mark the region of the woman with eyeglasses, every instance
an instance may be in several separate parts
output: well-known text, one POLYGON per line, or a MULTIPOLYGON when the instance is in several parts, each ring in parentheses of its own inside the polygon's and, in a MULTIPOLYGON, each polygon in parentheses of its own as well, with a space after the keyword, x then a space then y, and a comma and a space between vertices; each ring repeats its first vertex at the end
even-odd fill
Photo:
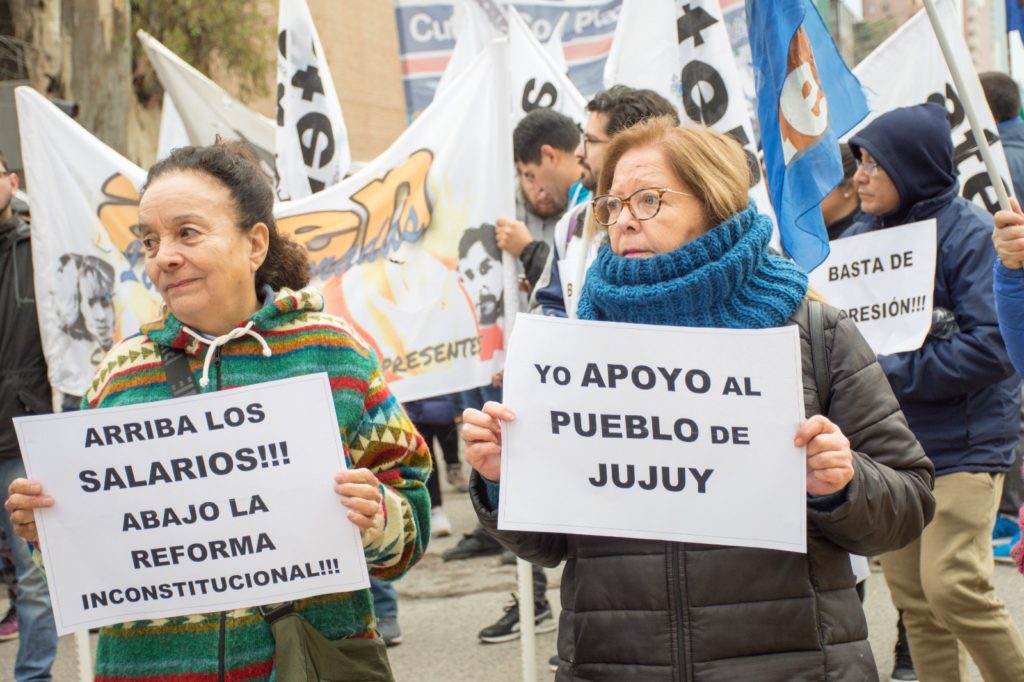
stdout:
POLYGON ((581 319, 691 327, 755 329, 794 324, 800 328, 806 419, 794 434, 793 446, 807 448, 807 553, 646 540, 497 530, 502 422, 515 419, 510 409, 496 402, 464 413, 465 458, 475 467, 470 493, 482 524, 519 557, 551 568, 564 561, 558 682, 613 680, 876 680, 878 673, 867 639, 867 627, 847 553, 875 554, 906 545, 919 535, 933 514, 932 467, 908 426, 872 352, 850 321, 828 306, 821 306, 831 386, 828 396, 819 396, 811 359, 807 277, 796 265, 768 251, 772 224, 748 202, 749 170, 741 147, 730 138, 702 128, 678 128, 658 118, 622 132, 609 145, 592 212, 608 236, 587 276, 578 309, 581 319))

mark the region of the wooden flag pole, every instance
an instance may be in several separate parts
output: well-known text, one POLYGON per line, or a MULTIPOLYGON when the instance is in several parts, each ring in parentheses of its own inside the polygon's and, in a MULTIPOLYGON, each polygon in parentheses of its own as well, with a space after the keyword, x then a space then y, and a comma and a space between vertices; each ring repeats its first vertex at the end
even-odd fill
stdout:
POLYGON ((948 67, 952 76, 955 88, 965 111, 992 185, 996 193, 1000 208, 1007 211, 1011 210, 1006 189, 996 167, 990 147, 972 101, 968 97, 962 74, 951 47, 933 0, 924 0, 924 5, 948 67))

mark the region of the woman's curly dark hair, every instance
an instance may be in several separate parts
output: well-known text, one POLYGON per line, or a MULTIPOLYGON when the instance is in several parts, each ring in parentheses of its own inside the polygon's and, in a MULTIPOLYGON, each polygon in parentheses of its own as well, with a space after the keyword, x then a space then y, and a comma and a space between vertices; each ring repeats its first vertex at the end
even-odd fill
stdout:
POLYGON ((309 284, 310 274, 306 251, 302 246, 279 234, 273 212, 274 192, 268 178, 261 170, 255 157, 246 145, 241 141, 219 140, 214 145, 199 147, 191 146, 174 149, 167 157, 159 161, 150 168, 146 183, 147 187, 160 176, 173 172, 188 171, 205 173, 221 182, 229 191, 234 201, 240 229, 247 232, 256 224, 261 222, 268 226, 269 244, 266 258, 256 273, 256 287, 268 284, 276 291, 282 288, 299 289, 309 284))

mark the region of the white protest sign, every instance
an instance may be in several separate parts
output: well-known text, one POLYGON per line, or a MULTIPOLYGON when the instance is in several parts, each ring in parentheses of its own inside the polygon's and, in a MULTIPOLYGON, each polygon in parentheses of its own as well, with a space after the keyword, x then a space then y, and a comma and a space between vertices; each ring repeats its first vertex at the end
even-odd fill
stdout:
POLYGON ((792 443, 804 415, 798 330, 793 326, 761 330, 692 329, 560 319, 533 315, 518 316, 506 362, 504 399, 517 418, 504 427, 498 526, 502 529, 683 541, 767 548, 806 552, 806 456, 792 443))
POLYGON ((937 248, 936 221, 932 219, 903 226, 884 229, 832 241, 829 257, 809 275, 810 281, 824 296, 830 304, 846 312, 876 353, 887 354, 915 350, 922 345, 931 325, 937 248))
POLYGON ((346 465, 327 376, 318 374, 155 403, 15 419, 15 425, 29 477, 39 481, 56 502, 53 508, 35 513, 58 634, 121 622, 218 611, 367 588, 368 576, 360 536, 334 491, 334 475, 346 465))

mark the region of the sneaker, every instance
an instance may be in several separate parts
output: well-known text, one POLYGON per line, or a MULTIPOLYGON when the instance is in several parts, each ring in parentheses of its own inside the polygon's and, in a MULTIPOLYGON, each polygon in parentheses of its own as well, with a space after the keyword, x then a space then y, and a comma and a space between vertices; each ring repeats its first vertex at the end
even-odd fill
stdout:
POLYGON ((506 549, 501 552, 499 563, 502 565, 516 565, 517 559, 514 553, 506 549))
POLYGON ((445 512, 442 507, 438 506, 431 509, 431 533, 432 537, 446 537, 452 535, 452 526, 445 512))
MULTIPOLYGON (((519 609, 517 597, 512 594, 513 602, 505 608, 505 613, 496 623, 481 630, 478 635, 479 639, 485 643, 499 643, 514 640, 520 637, 519 609)), ((549 603, 545 601, 543 605, 535 606, 535 633, 546 633, 555 630, 557 626, 554 621, 549 603)))
POLYGON ((0 620, 0 641, 7 641, 19 638, 18 626, 16 618, 16 613, 14 607, 10 607, 2 620, 0 620))
POLYGON ((1021 541, 1021 533, 1019 527, 1017 533, 1008 540, 994 547, 993 550, 994 557, 997 562, 1010 563, 1016 563, 1012 555, 1012 548, 1021 541))
POLYGON ((458 560, 499 554, 502 550, 502 546, 482 529, 478 527, 472 533, 464 534, 462 539, 454 546, 444 551, 441 556, 444 561, 458 560))
POLYGON ((446 473, 446 477, 448 482, 457 492, 464 493, 468 492, 469 488, 469 483, 462 471, 461 467, 457 464, 448 466, 446 473))
POLYGON ((997 515, 992 534, 992 540, 993 546, 999 546, 1005 544, 1014 542, 1014 536, 1019 540, 1020 532, 1020 527, 1018 523, 1015 519, 1002 515, 997 515))
POLYGON ((894 665, 891 676, 891 682, 912 682, 918 680, 913 664, 910 652, 905 628, 903 622, 901 613, 897 624, 898 632, 897 640, 894 652, 894 665))
POLYGON ((559 657, 557 654, 548 659, 548 664, 549 670, 553 672, 557 672, 559 665, 559 657))
POLYGON ((403 640, 401 631, 396 617, 390 616, 386 616, 377 618, 377 630, 388 648, 400 644, 403 640))

